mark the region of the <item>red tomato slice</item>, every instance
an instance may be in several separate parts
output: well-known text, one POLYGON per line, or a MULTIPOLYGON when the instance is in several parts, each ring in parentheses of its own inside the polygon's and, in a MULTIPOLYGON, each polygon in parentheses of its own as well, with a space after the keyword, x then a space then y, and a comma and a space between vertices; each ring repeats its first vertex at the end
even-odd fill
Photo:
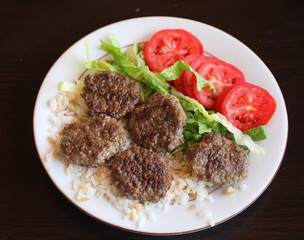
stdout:
MULTIPOLYGON (((186 95, 193 98, 195 97, 193 91, 192 87, 193 83, 193 78, 194 74, 188 71, 185 71, 183 77, 183 85, 185 92, 186 95)), ((190 61, 186 63, 188 63, 196 72, 200 66, 203 62, 202 60, 204 56, 195 54, 196 55, 189 55, 188 57, 190 61)))
POLYGON ((153 71, 160 72, 174 64, 176 61, 184 59, 187 56, 191 54, 203 54, 203 46, 195 36, 188 32, 184 30, 180 29, 168 29, 157 32, 153 35, 149 41, 145 44, 144 49, 144 57, 149 68, 153 71))
POLYGON ((205 108, 210 109, 215 109, 215 103, 216 97, 213 93, 213 90, 209 87, 205 87, 200 90, 202 91, 198 91, 197 88, 197 81, 195 76, 194 75, 192 82, 192 89, 195 100, 196 98, 205 108))
MULTIPOLYGON (((197 72, 207 80, 211 81, 214 85, 218 96, 220 96, 224 90, 235 84, 246 81, 245 80, 243 73, 238 69, 232 65, 218 59, 208 56, 204 56, 199 60, 203 62, 197 71, 197 72)), ((197 86, 196 77, 192 75, 193 80, 192 81, 192 89, 194 97, 195 98, 208 109, 215 109, 215 102, 216 96, 213 95, 212 90, 208 87, 204 88, 200 91, 197 90, 197 86)))
MULTIPOLYGON (((180 78, 174 81, 174 85, 177 91, 179 91, 183 93, 184 94, 189 96, 188 93, 186 93, 184 86, 184 80, 183 82, 184 77, 187 72, 188 71, 184 71, 180 76, 180 78)), ((192 61, 196 59, 196 58, 201 55, 196 54, 193 54, 189 55, 182 60, 190 65, 192 61)))
POLYGON ((184 74, 184 72, 179 76, 181 77, 173 81, 174 82, 174 86, 176 90, 184 94, 185 94, 184 88, 182 83, 182 79, 184 74))
POLYGON ((201 42, 197 37, 190 33, 191 35, 191 36, 196 43, 199 49, 202 50, 197 54, 199 54, 203 55, 204 49, 203 51, 203 46, 201 42))
POLYGON ((220 104, 223 100, 229 91, 229 89, 233 87, 235 85, 232 85, 232 86, 226 89, 219 95, 217 97, 215 101, 215 107, 214 107, 216 112, 222 112, 222 110, 220 108, 221 104, 220 104))
POLYGON ((243 82, 235 85, 227 89, 225 93, 218 100, 217 107, 220 113, 222 113, 227 119, 230 122, 236 127, 242 131, 245 131, 255 127, 267 124, 273 115, 275 111, 276 107, 276 102, 274 98, 264 89, 255 85, 248 83, 243 82))

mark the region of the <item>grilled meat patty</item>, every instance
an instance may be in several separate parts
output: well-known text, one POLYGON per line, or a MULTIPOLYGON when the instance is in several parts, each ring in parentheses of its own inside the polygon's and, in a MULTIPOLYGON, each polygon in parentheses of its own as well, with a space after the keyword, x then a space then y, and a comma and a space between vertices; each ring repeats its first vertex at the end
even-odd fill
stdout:
POLYGON ((89 109, 89 113, 91 116, 95 116, 101 113, 103 113, 117 119, 120 118, 133 111, 136 104, 138 104, 140 100, 140 84, 136 81, 130 77, 121 75, 113 72, 106 71, 100 74, 96 74, 93 76, 89 75, 84 79, 85 87, 84 85, 82 96, 89 109))
POLYGON ((211 133, 203 136, 201 142, 194 145, 189 149, 188 153, 188 157, 192 170, 192 174, 201 180, 223 186, 233 186, 243 179, 247 177, 247 173, 249 164, 249 157, 247 152, 240 146, 235 145, 233 142, 217 133, 211 133))
POLYGON ((69 163, 70 163, 82 166, 94 167, 98 166, 118 152, 123 149, 126 139, 126 132, 116 120, 103 114, 101 114, 95 117, 88 117, 80 120, 80 122, 68 124, 64 127, 60 141, 60 148, 62 157, 69 163))
POLYGON ((147 149, 137 146, 133 146, 133 147, 117 154, 114 158, 114 164, 112 168, 112 180, 118 191, 129 199, 133 199, 135 200, 156 202, 163 198, 170 185, 169 169, 161 156, 147 149))
POLYGON ((151 149, 157 152, 167 152, 171 151, 183 143, 183 137, 182 133, 185 126, 187 117, 181 105, 175 97, 171 96, 166 96, 161 93, 155 93, 142 105, 138 107, 132 112, 130 120, 130 130, 133 140, 139 145, 146 148, 151 149))

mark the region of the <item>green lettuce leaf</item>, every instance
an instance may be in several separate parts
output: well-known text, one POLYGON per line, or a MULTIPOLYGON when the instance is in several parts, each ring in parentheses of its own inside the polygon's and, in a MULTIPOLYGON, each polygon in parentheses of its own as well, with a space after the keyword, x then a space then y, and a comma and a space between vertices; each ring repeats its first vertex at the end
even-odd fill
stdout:
POLYGON ((72 92, 80 95, 82 92, 82 90, 84 86, 85 85, 81 83, 77 84, 77 85, 71 82, 67 82, 63 81, 58 84, 58 89, 59 91, 63 91, 72 92))
POLYGON ((239 145, 245 146, 248 147, 249 150, 257 154, 264 154, 264 150, 252 140, 250 136, 247 135, 242 133, 242 131, 241 131, 230 123, 226 118, 226 117, 219 113, 214 113, 216 114, 211 114, 211 117, 216 121, 220 123, 227 128, 227 130, 233 134, 234 136, 235 142, 239 145))
MULTIPOLYGON (((227 129, 222 125, 218 122, 214 121, 211 121, 203 115, 200 111, 185 108, 188 110, 185 110, 187 117, 186 125, 183 131, 183 134, 186 141, 193 141, 197 142, 200 141, 202 136, 207 133, 215 132, 219 132, 222 136, 226 136, 227 134, 227 129)), ((181 102, 182 106, 184 106, 184 102, 181 102)))
POLYGON ((127 52, 126 52, 129 58, 136 67, 138 67, 145 66, 146 64, 145 60, 141 58, 141 55, 144 53, 140 50, 142 49, 140 45, 138 44, 134 44, 129 48, 127 52))
POLYGON ((113 65, 108 61, 103 61, 91 60, 89 56, 89 49, 87 41, 84 42, 84 43, 86 54, 87 63, 86 64, 86 68, 93 70, 97 72, 110 71, 122 74, 127 74, 121 68, 115 65, 113 65))
POLYGON ((250 136, 253 141, 258 141, 263 140, 267 138, 267 128, 264 124, 263 126, 259 126, 249 130, 242 132, 245 134, 249 136, 250 136))
POLYGON ((187 96, 186 96, 180 92, 179 92, 174 88, 172 88, 171 91, 172 95, 176 97, 180 100, 184 100, 185 101, 189 103, 187 104, 191 104, 194 109, 197 110, 203 114, 209 121, 213 121, 213 119, 209 114, 207 110, 206 110, 202 104, 201 104, 196 100, 187 96))

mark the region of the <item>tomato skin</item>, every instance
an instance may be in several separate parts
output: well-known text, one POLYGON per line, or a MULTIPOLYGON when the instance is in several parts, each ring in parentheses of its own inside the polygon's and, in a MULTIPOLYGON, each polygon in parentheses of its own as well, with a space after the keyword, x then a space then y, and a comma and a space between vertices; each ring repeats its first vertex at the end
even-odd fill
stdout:
MULTIPOLYGON (((188 96, 193 97, 193 96, 190 91, 189 93, 189 88, 185 88, 185 79, 187 78, 187 74, 191 72, 185 71, 181 74, 181 75, 178 82, 175 84, 179 86, 176 86, 176 88, 179 92, 178 88, 181 88, 183 93, 188 96)), ((192 62, 194 61, 202 55, 196 54, 191 54, 189 55, 182 60, 191 66, 192 62)))
POLYGON ((193 77, 192 91, 195 99, 196 99, 207 109, 215 110, 215 103, 217 96, 213 94, 213 90, 209 87, 205 87, 200 90, 202 91, 198 91, 197 88, 197 82, 196 77, 193 77))
MULTIPOLYGON (((186 95, 188 95, 185 91, 184 85, 183 82, 184 76, 187 72, 188 71, 184 71, 180 76, 180 78, 173 81, 174 83, 174 85, 177 91, 181 92, 186 95)), ((182 60, 186 63, 190 65, 192 61, 199 57, 201 55, 197 54, 193 54, 189 55, 183 59, 182 60)))
MULTIPOLYGON (((194 55, 192 56, 196 58, 188 63, 191 67, 207 80, 211 81, 214 85, 218 96, 227 88, 237 83, 246 81, 245 80, 243 73, 238 69, 234 66, 218 59, 212 57, 200 55, 194 55)), ((183 86, 185 94, 199 101, 205 108, 215 110, 215 101, 217 96, 213 95, 213 91, 208 87, 204 88, 200 91, 197 90, 197 83, 195 75, 193 73, 186 71, 183 76, 183 86)), ((190 55, 186 58, 190 58, 192 55, 190 55)))
POLYGON ((187 56, 191 54, 203 54, 203 47, 199 40, 195 36, 188 32, 184 30, 180 29, 167 29, 156 32, 145 45, 143 50, 145 60, 151 71, 160 72, 174 64, 175 62, 183 59, 187 56))
POLYGON ((185 94, 184 88, 183 85, 182 80, 184 73, 184 72, 179 76, 181 77, 173 81, 174 82, 174 86, 176 90, 184 94, 185 94))
POLYGON ((197 71, 197 72, 207 80, 211 81, 214 85, 218 95, 220 95, 224 90, 232 85, 237 84, 235 83, 245 82, 245 78, 242 72, 234 66, 221 60, 214 58, 215 57, 204 56, 204 62, 197 71))
MULTIPOLYGON (((185 71, 183 77, 182 81, 184 90, 186 95, 192 98, 195 98, 192 87, 193 83, 193 78, 194 74, 188 71, 185 71)), ((190 54, 187 58, 189 59, 187 63, 196 71, 198 71, 197 70, 203 62, 203 61, 200 60, 204 58, 204 56, 195 54, 191 55, 190 54)), ((185 60, 187 60, 186 58, 185 60)))
POLYGON ((274 98, 264 89, 258 86, 248 83, 244 82, 236 84, 225 90, 225 91, 217 100, 216 106, 217 110, 226 117, 229 122, 242 131, 246 131, 255 127, 267 124, 273 115, 276 109, 276 102, 274 98))
POLYGON ((231 88, 235 86, 236 85, 234 85, 230 86, 231 87, 225 89, 220 95, 218 95, 215 101, 214 110, 217 112, 222 112, 221 108, 222 106, 222 104, 221 103, 231 88))

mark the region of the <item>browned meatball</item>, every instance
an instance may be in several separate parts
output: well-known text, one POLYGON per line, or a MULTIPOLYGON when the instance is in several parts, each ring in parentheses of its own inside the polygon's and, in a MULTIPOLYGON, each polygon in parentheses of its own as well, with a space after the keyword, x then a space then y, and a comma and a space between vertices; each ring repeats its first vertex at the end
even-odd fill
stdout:
POLYGON ((243 179, 247 177, 247 171, 249 164, 249 160, 248 153, 241 147, 234 144, 233 142, 217 133, 211 133, 203 136, 201 142, 194 145, 189 149, 188 153, 188 157, 192 170, 192 174, 199 179, 204 181, 213 183, 217 185, 228 186, 233 186, 243 179))
POLYGON ((175 97, 171 96, 166 96, 161 93, 155 93, 142 105, 136 108, 131 115, 130 124, 130 131, 133 139, 137 144, 149 149, 151 149, 157 152, 167 152, 171 151, 183 143, 183 137, 182 133, 186 123, 186 115, 181 105, 175 97))
POLYGON ((87 75, 84 81, 85 85, 83 89, 82 97, 87 105, 91 116, 95 116, 101 113, 108 115, 114 118, 120 118, 133 111, 136 104, 138 104, 140 100, 140 84, 130 77, 121 75, 113 72, 106 71, 104 72, 93 76, 87 75))
POLYGON ((82 120, 81 122, 68 124, 64 127, 60 141, 60 148, 62 157, 68 162, 76 165, 94 167, 101 165, 105 160, 111 157, 123 148, 126 140, 126 132, 116 120, 101 113, 98 117, 88 117, 82 120))
POLYGON ((117 154, 114 158, 114 164, 112 170, 112 179, 114 184, 120 192, 129 199, 133 199, 135 200, 156 202, 163 198, 170 185, 169 169, 161 157, 152 151, 134 145, 133 147, 117 154))

